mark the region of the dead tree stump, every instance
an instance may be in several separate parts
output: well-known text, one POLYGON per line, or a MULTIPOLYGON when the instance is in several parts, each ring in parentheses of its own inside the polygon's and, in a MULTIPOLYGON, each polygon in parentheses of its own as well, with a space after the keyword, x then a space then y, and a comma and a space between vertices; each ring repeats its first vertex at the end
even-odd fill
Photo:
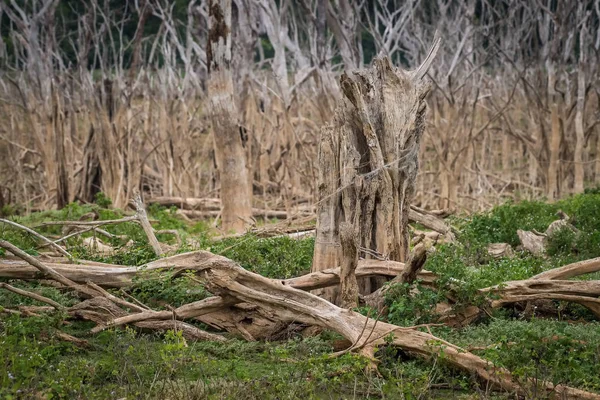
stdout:
MULTIPOLYGON (((341 267, 341 276, 348 277, 357 264, 352 258, 360 257, 386 259, 403 262, 407 259, 409 242, 408 228, 408 216, 417 174, 419 146, 424 127, 425 99, 430 85, 423 79, 440 45, 437 40, 423 64, 414 71, 405 71, 394 67, 387 57, 375 59, 372 67, 343 74, 339 82, 344 96, 331 122, 322 128, 319 149, 319 200, 317 210, 317 230, 312 272, 341 267)), ((350 287, 356 279, 344 278, 342 288, 347 295, 342 295, 344 306, 348 307, 357 302, 357 289, 350 287)), ((370 293, 383 283, 372 279, 360 279, 360 293, 370 293)), ((320 295, 331 301, 338 299, 335 290, 325 289, 320 295)))

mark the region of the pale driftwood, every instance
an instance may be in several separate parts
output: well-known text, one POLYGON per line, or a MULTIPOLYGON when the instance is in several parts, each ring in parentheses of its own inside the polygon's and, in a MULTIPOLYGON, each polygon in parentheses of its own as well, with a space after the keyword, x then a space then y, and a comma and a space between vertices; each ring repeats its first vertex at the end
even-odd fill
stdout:
POLYGON ((376 309, 381 313, 385 308, 385 294, 393 284, 412 283, 418 278, 421 279, 423 284, 434 284, 435 276, 430 272, 422 270, 427 258, 426 246, 420 242, 413 250, 406 265, 392 280, 388 285, 385 285, 374 292, 364 297, 364 300, 367 305, 376 309))
POLYGON ((6 241, 0 240, 0 247, 7 249, 47 275, 51 278, 92 298, 68 309, 56 302, 43 296, 16 288, 8 284, 0 282, 0 287, 21 295, 49 304, 57 310, 66 310, 70 315, 91 320, 99 324, 96 328, 92 329, 93 334, 110 326, 117 326, 127 323, 132 323, 137 326, 159 330, 167 330, 169 326, 181 329, 185 335, 193 339, 225 341, 221 336, 208 333, 176 319, 197 317, 217 310, 237 302, 232 298, 222 299, 218 297, 209 298, 199 302, 187 304, 172 311, 159 312, 146 310, 136 304, 130 303, 111 294, 92 282, 87 283, 88 287, 77 284, 22 251, 6 241), (135 314, 128 314, 117 306, 118 304, 139 312, 135 314), (166 324, 163 320, 173 318, 172 324, 166 324), (100 302, 105 304, 97 307, 89 306, 100 302))
POLYGON ((160 244, 157 239, 155 235, 154 231, 148 219, 145 207, 141 198, 140 192, 136 190, 134 194, 133 200, 136 210, 136 215, 148 239, 148 240, 156 255, 159 257, 163 255, 163 251, 160 244))
MULTIPOLYGON (((412 353, 426 357, 441 355, 443 349, 444 360, 458 367, 477 374, 480 378, 503 389, 524 395, 524 389, 514 379, 508 370, 495 366, 490 362, 434 336, 426 333, 373 320, 358 313, 340 308, 323 299, 309 293, 282 285, 279 281, 266 278, 245 270, 229 259, 205 252, 194 254, 197 265, 202 266, 203 275, 209 290, 216 294, 230 296, 244 302, 253 304, 285 321, 297 321, 330 329, 342 335, 365 355, 372 356, 374 347, 386 344, 392 344, 412 353)), ((556 393, 568 399, 600 399, 600 395, 561 385, 554 385, 548 382, 538 382, 547 393, 556 393)))
POLYGON ((521 230, 517 230, 517 233, 524 249, 528 251, 534 255, 540 256, 545 254, 545 247, 544 242, 545 236, 540 235, 533 232, 521 230))
POLYGON ((488 245, 487 250, 488 254, 493 257, 497 259, 503 257, 512 257, 514 253, 513 254, 512 248, 509 244, 505 243, 495 243, 488 245))
POLYGON ((0 247, 1 247, 22 259, 35 268, 40 271, 43 275, 63 284, 79 292, 88 296, 93 297, 99 294, 95 291, 84 286, 80 285, 65 277, 51 268, 42 263, 34 257, 29 255, 10 243, 4 240, 0 240, 0 247))
MULTIPOLYGON (((600 294, 600 290, 597 282, 561 281, 548 289, 544 289, 545 281, 536 286, 534 279, 510 283, 505 286, 482 289, 482 293, 494 292, 498 298, 490 303, 490 307, 499 307, 515 302, 538 299, 553 299, 577 302, 589 308, 595 313, 599 311, 597 298, 600 294)), ((95 280, 98 284, 106 286, 127 286, 135 274, 141 271, 135 267, 122 267, 95 263, 96 265, 51 264, 61 276, 73 278, 75 282, 84 282, 95 280)), ((331 269, 299 277, 281 281, 282 285, 306 290, 334 286, 340 283, 339 269, 331 269)), ((357 277, 380 275, 402 277, 406 269, 405 264, 390 261, 368 260, 360 260, 356 272, 357 277)), ((202 267, 193 261, 193 255, 199 253, 183 254, 158 260, 145 266, 144 270, 171 269, 175 271, 192 270, 199 271, 202 267)), ((596 259, 556 269, 555 277, 568 277, 587 272, 593 272, 600 268, 596 259)), ((36 279, 36 268, 26 267, 21 263, 17 266, 9 264, 0 267, 0 277, 27 279, 36 279), (13 273, 7 272, 13 269, 13 273)), ((419 278, 426 284, 435 284, 435 275, 426 271, 420 271, 419 278)), ((465 320, 471 320, 464 316, 460 317, 465 320)), ((96 291, 95 295, 105 295, 96 291)), ((222 324, 227 325, 227 317, 222 324)), ((166 314, 155 319, 165 318, 166 314)), ((184 311, 182 315, 188 315, 184 311)))
MULTIPOLYGON (((95 226, 89 227, 74 227, 77 228, 81 228, 83 229, 69 234, 52 242, 57 244, 65 241, 70 238, 81 235, 88 232, 92 231, 97 232, 111 239, 116 237, 116 235, 113 235, 106 231, 95 226)), ((49 244, 44 244, 39 247, 44 247, 49 246, 49 244)))
MULTIPOLYGON (((157 197, 149 200, 149 203, 154 203, 166 206, 174 206, 178 207, 177 214, 190 218, 215 218, 221 215, 221 199, 205 198, 162 197, 157 197)), ((292 217, 304 217, 308 214, 309 218, 314 214, 307 210, 302 210, 297 212, 292 215, 284 210, 269 210, 257 208, 252 208, 252 216, 256 218, 263 218, 292 219, 292 217)), ((231 234, 226 237, 235 237, 236 234, 231 234)), ((244 233, 237 233, 239 235, 244 233)))
POLYGON ((588 308, 598 317, 600 317, 600 281, 577 281, 555 280, 529 279, 529 280, 506 282, 499 286, 482 290, 483 293, 490 292, 496 294, 499 298, 491 300, 491 306, 495 308, 511 303, 526 301, 544 299, 562 300, 581 304, 588 308))
POLYGON ((118 305, 124 306, 136 311, 141 312, 145 311, 145 309, 137 304, 131 303, 118 297, 113 295, 94 283, 92 282, 87 282, 87 285, 91 287, 104 297, 110 300, 114 303, 118 305))
POLYGON ((73 261, 72 255, 56 243, 53 242, 47 238, 33 230, 20 224, 16 223, 16 222, 4 219, 0 219, 0 222, 13 226, 19 229, 23 230, 44 241, 47 245, 51 246, 57 250, 57 251, 65 256, 73 261))
MULTIPOLYGON (((43 273, 48 277, 84 295, 93 298, 98 297, 104 297, 114 302, 125 306, 135 310, 139 310, 139 306, 118 298, 112 295, 93 283, 88 282, 86 286, 81 285, 67 278, 50 267, 41 262, 35 258, 25 253, 10 243, 0 239, 0 247, 9 250, 14 254, 22 259, 43 273)), ((41 302, 42 300, 43 296, 38 296, 41 302)))
POLYGON ((168 207, 174 206, 186 210, 220 211, 221 207, 221 201, 217 198, 202 198, 180 197, 168 197, 155 197, 147 200, 147 204, 156 204, 168 207))
MULTIPOLYGON (((589 310, 600 318, 600 281, 567 281, 566 279, 581 275, 600 271, 600 258, 592 259, 578 262, 544 272, 525 280, 508 282, 495 286, 478 290, 483 294, 493 293, 495 297, 489 301, 488 307, 495 308, 519 302, 538 300, 559 300, 578 303, 589 309, 589 310)), ((442 320, 452 324, 461 324, 468 323, 482 313, 482 309, 472 306, 454 318, 449 315, 453 311, 448 309, 442 320)))
MULTIPOLYGON (((424 74, 412 74, 392 66, 391 61, 386 57, 374 59, 372 68, 347 72, 342 75, 340 84, 344 97, 334 116, 332 123, 322 128, 319 146, 319 200, 317 204, 317 230, 312 272, 344 263, 340 235, 342 222, 353 224, 359 248, 369 257, 373 256, 396 261, 405 261, 408 256, 409 237, 408 226, 411 200, 414 193, 418 166, 418 150, 424 127, 424 117, 426 106, 424 98, 430 88, 423 79, 424 74)), ((361 284, 363 293, 369 293, 378 287, 371 288, 370 282, 364 280, 361 284)), ((335 291, 327 291, 322 294, 331 301, 335 298, 335 291)), ((432 58, 440 45, 437 41, 432 48, 432 58)), ((376 286, 382 282, 373 282, 376 286)))
POLYGON ((164 311, 142 310, 139 313, 123 316, 107 322, 103 325, 99 325, 91 330, 93 334, 109 328, 142 321, 151 320, 182 319, 198 317, 203 315, 212 313, 220 310, 228 306, 238 303, 239 301, 229 298, 222 298, 217 296, 205 299, 182 306, 170 311, 164 311))
POLYGON ((87 237, 82 240, 82 244, 86 247, 88 247, 91 251, 107 255, 113 254, 116 250, 111 246, 106 244, 96 237, 87 237))
POLYGON ((424 213, 416 209, 411 207, 408 217, 410 221, 418 223, 425 227, 444 235, 451 241, 455 239, 455 237, 451 227, 445 222, 441 219, 431 214, 424 213))
POLYGON ((66 308, 59 303, 58 303, 53 300, 39 294, 28 291, 14 287, 8 283, 0 282, 0 288, 3 288, 17 294, 48 304, 58 310, 62 310, 66 308))
MULTIPOLYGON (((194 265, 189 263, 189 257, 183 254, 164 258, 138 267, 131 267, 87 261, 83 261, 79 264, 73 264, 50 262, 43 263, 63 276, 78 283, 92 282, 103 287, 112 288, 126 287, 130 285, 134 276, 148 271, 165 270, 171 270, 176 273, 187 270, 195 270, 194 265)), ((281 281, 286 285, 306 290, 310 290, 338 285, 340 281, 339 274, 339 268, 333 268, 281 281)), ((403 263, 391 261, 371 260, 359 260, 356 272, 357 277, 365 277, 378 275, 392 277, 401 274, 405 267, 403 263)), ((0 278, 31 280, 38 279, 42 276, 37 269, 26 262, 13 259, 0 259, 0 278)), ((420 271, 419 279, 431 284, 435 281, 435 275, 428 271, 420 271)))
MULTIPOLYGON (((118 307, 108 299, 103 297, 97 297, 78 304, 68 309, 68 314, 72 317, 93 321, 99 326, 103 326, 116 318, 121 318, 128 315, 125 311, 118 307)), ((161 331, 170 330, 181 330, 184 337, 189 340, 206 340, 222 342, 226 340, 224 337, 206 332, 196 327, 179 320, 151 320, 134 321, 131 325, 141 328, 161 331)), ((169 312, 173 318, 172 312, 169 312)))
POLYGON ((568 279, 573 277, 596 272, 600 271, 600 257, 577 262, 558 268, 546 271, 536 275, 529 279, 542 280, 568 279))
MULTIPOLYGON (((221 215, 221 211, 211 210, 207 211, 189 210, 177 210, 177 214, 180 215, 185 216, 191 219, 213 218, 217 218, 221 215)), ((256 208, 252 208, 252 216, 258 218, 267 218, 286 219, 289 217, 289 213, 287 211, 277 210, 265 210, 256 208)), ((300 213, 302 214, 306 215, 306 213, 300 213)))
POLYGON ((117 224, 127 222, 134 222, 139 221, 136 215, 114 220, 109 220, 87 221, 55 221, 45 222, 40 224, 36 226, 36 228, 48 226, 92 226, 96 227, 106 225, 117 224))
MULTIPOLYGON (((245 270, 236 263, 226 258, 207 252, 193 252, 172 257, 166 263, 195 270, 210 291, 219 296, 181 307, 172 311, 143 311, 137 314, 129 315, 105 297, 95 297, 69 309, 69 314, 97 322, 99 326, 96 331, 108 326, 118 326, 117 321, 131 323, 139 327, 149 327, 155 329, 165 329, 169 324, 194 331, 204 339, 220 340, 178 320, 212 314, 220 314, 224 307, 238 302, 249 306, 242 308, 244 316, 253 311, 267 314, 273 319, 288 323, 295 321, 311 325, 317 325, 337 332, 353 343, 352 348, 369 357, 373 357, 374 347, 388 343, 398 346, 408 352, 427 357, 443 354, 446 361, 476 374, 481 378, 500 388, 523 394, 523 386, 514 382, 509 371, 494 366, 477 356, 431 335, 412 329, 379 322, 349 310, 345 310, 309 293, 291 287, 278 280, 269 279, 245 270)), ((532 281, 510 283, 498 293, 508 301, 510 296, 518 301, 524 296, 541 295, 556 292, 563 293, 558 298, 565 299, 582 298, 600 304, 600 300, 592 298, 600 293, 600 282, 584 282, 586 286, 576 285, 583 282, 560 281, 532 281)), ((600 396, 573 388, 541 382, 545 391, 558 393, 565 398, 599 399, 600 396)), ((240 320, 234 319, 229 323, 249 339, 253 339, 252 334, 242 325, 240 320)))

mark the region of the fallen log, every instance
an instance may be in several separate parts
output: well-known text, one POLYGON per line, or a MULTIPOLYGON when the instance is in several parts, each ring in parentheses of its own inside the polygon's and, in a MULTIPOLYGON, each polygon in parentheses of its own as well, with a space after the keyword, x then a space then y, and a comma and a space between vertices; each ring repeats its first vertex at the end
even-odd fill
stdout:
MULTIPOLYGON (((546 271, 525 280, 505 282, 501 284, 478 290, 483 294, 493 294, 494 298, 489 301, 487 306, 491 308, 499 308, 510 304, 535 300, 555 300, 573 302, 580 304, 587 308, 595 315, 600 318, 600 281, 569 281, 565 279, 600 271, 600 257, 574 263, 546 271)), ((442 320, 452 325, 468 323, 485 312, 477 307, 471 306, 466 310, 455 316, 449 314, 453 312, 450 306, 446 309, 446 313, 442 316, 442 320)))
POLYGON ((214 340, 221 341, 226 340, 220 336, 211 334, 176 319, 195 317, 215 311, 225 306, 237 303, 229 298, 214 297, 198 302, 188 304, 171 311, 159 311, 145 310, 140 306, 117 297, 107 292, 96 284, 88 281, 86 286, 79 284, 67 278, 53 269, 4 240, 0 240, 0 247, 10 251, 35 268, 44 276, 52 279, 76 291, 81 295, 90 299, 68 309, 55 301, 35 293, 16 288, 6 283, 0 282, 0 287, 20 295, 25 296, 50 305, 57 310, 66 311, 69 315, 91 320, 99 324, 96 328, 92 329, 92 334, 108 327, 131 323, 137 326, 159 330, 165 330, 169 326, 178 328, 191 339, 214 340), (131 314, 120 308, 119 305, 138 312, 131 314), (86 310, 86 307, 99 302, 105 304, 86 310), (164 320, 172 318, 170 326, 164 320))
MULTIPOLYGON (((147 204, 157 204, 168 207, 174 206, 179 208, 178 213, 189 218, 215 218, 220 215, 221 204, 220 199, 216 198, 169 197, 155 197, 147 200, 147 204)), ((455 239, 452 228, 439 217, 435 215, 435 211, 428 211, 412 205, 408 214, 409 221, 421 224, 427 228, 445 235, 451 240, 455 239)), ((281 210, 268 210, 253 208, 253 217, 288 219, 288 212, 281 210)), ((299 214, 313 214, 306 211, 304 211, 299 214)), ((443 216, 448 212, 437 213, 443 216)), ((316 218, 315 214, 312 218, 316 218)))
POLYGON ((536 275, 530 279, 552 280, 557 279, 567 279, 582 275, 600 271, 600 257, 576 262, 562 267, 549 270, 536 275))
POLYGON ((452 242, 455 238, 454 234, 450 225, 446 224, 442 219, 434 216, 434 215, 422 213, 411 207, 408 213, 409 221, 418 223, 422 225, 427 228, 440 233, 446 236, 452 242))
MULTIPOLYGON (((521 395, 525 394, 523 387, 517 383, 509 371, 493 364, 465 350, 432 335, 410 328, 396 326, 371 319, 353 311, 340 308, 325 300, 310 293, 286 286, 279 281, 263 277, 244 269, 229 259, 206 252, 198 252, 190 255, 198 266, 209 290, 218 295, 232 297, 247 303, 253 304, 285 321, 297 321, 330 329, 340 334, 353 343, 352 347, 368 357, 372 357, 376 346, 387 344, 393 344, 411 353, 426 357, 443 355, 444 360, 455 366, 476 374, 482 379, 502 389, 521 395)), ((567 399, 600 399, 600 395, 561 385, 555 385, 549 382, 535 382, 549 393, 555 393, 567 399)))
POLYGON ((146 200, 148 204, 156 204, 167 207, 170 207, 174 206, 186 210, 214 210, 219 211, 221 208, 221 203, 219 198, 203 198, 181 197, 170 197, 162 196, 160 197, 154 197, 146 200))
POLYGON ((0 222, 4 223, 25 231, 30 234, 39 239, 40 239, 50 246, 54 248, 60 253, 73 261, 73 256, 63 248, 56 243, 53 242, 44 236, 29 228, 17 223, 16 222, 4 219, 0 219, 0 222))
MULTIPOLYGON (((132 267, 81 260, 79 264, 74 264, 50 262, 43 262, 57 272, 75 282, 82 283, 92 282, 102 287, 109 288, 127 287, 131 284, 133 277, 146 271, 171 270, 176 274, 188 270, 195 270, 196 266, 189 262, 189 255, 194 253, 186 253, 160 259, 138 267, 132 267)), ((282 281, 285 285, 305 290, 309 290, 337 285, 339 281, 339 267, 288 279, 282 281)), ((370 260, 359 260, 356 272, 358 277, 373 276, 377 275, 393 277, 404 272, 405 264, 392 261, 370 260)), ((42 277, 37 269, 24 261, 15 259, 0 259, 0 278, 30 280, 36 280, 42 277)), ((431 285, 435 280, 435 275, 428 271, 420 271, 418 278, 431 285)))
MULTIPOLYGON (((268 320, 288 324, 294 322, 318 326, 335 331, 352 343, 351 348, 372 359, 377 346, 392 344, 410 353, 429 358, 443 355, 443 359, 453 365, 471 372, 497 387, 524 396, 526 388, 517 383, 509 371, 499 367, 461 348, 434 336, 417 330, 412 327, 402 327, 378 321, 349 310, 340 308, 317 296, 291 286, 283 281, 266 278, 246 270, 232 260, 200 250, 160 260, 155 266, 170 266, 176 269, 194 270, 207 287, 216 297, 189 304, 170 311, 156 311, 142 310, 132 315, 119 307, 109 297, 103 297, 103 292, 92 286, 88 289, 77 288, 84 293, 96 296, 68 309, 69 315, 94 321, 100 325, 95 331, 119 325, 116 321, 132 324, 141 328, 166 329, 175 326, 187 337, 222 341, 222 337, 201 330, 180 320, 205 315, 223 315, 223 308, 239 302, 240 312, 247 318, 251 311, 269 316, 268 320)), ((507 283, 507 296, 514 292, 513 296, 558 292, 567 296, 586 297, 587 302, 600 291, 600 282, 584 282, 531 280, 507 283), (586 286, 574 285, 582 283, 586 286)), ((600 395, 561 385, 544 382, 528 382, 541 386, 545 392, 557 394, 566 399, 600 399, 600 395)), ((47 266, 35 265, 46 274, 72 287, 78 287, 75 283, 47 266)), ((242 320, 231 320, 231 324, 251 340, 254 336, 241 324, 242 320)), ((31 257, 21 254, 24 259, 33 264, 42 264, 31 257)), ((388 265, 388 271, 399 264, 388 265)), ((4 247, 14 250, 3 242, 4 247)))
POLYGON ((427 253, 425 245, 421 243, 415 247, 411 253, 405 268, 397 274, 395 278, 387 284, 378 289, 374 292, 364 297, 365 304, 376 309, 380 313, 385 311, 385 294, 393 284, 413 283, 416 279, 420 280, 422 284, 426 284, 433 285, 436 278, 434 274, 428 271, 424 271, 422 270, 427 258, 427 253))
MULTIPOLYGON (((206 211, 192 210, 177 210, 177 214, 182 215, 190 219, 216 218, 222 213, 218 210, 210 210, 206 211)), ((254 208, 253 207, 252 212, 253 217, 260 218, 268 218, 287 219, 289 215, 287 211, 279 210, 266 210, 254 208)))
MULTIPOLYGON (((333 286, 338 284, 340 280, 339 276, 340 270, 338 268, 320 271, 281 281, 284 285, 308 291, 333 286)), ((370 260, 359 260, 357 268, 355 272, 357 278, 372 276, 382 276, 395 277, 401 275, 405 270, 405 264, 400 262, 369 259, 370 260)), ((422 270, 418 274, 418 278, 422 283, 431 285, 435 282, 436 278, 435 274, 429 271, 422 270)))
POLYGON ((483 293, 493 293, 499 297, 490 301, 491 308, 497 308, 510 303, 543 299, 561 300, 578 303, 585 306, 598 317, 600 317, 600 281, 578 281, 556 280, 529 279, 529 280, 506 282, 494 287, 482 290, 483 293))
MULTIPOLYGON (((102 297, 96 297, 75 305, 68 309, 68 315, 73 318, 78 318, 92 321, 101 326, 108 324, 116 318, 124 318, 129 314, 106 298, 102 297)), ((164 320, 149 319, 141 321, 133 321, 132 325, 140 328, 161 331, 165 331, 171 329, 181 331, 184 338, 188 340, 205 340, 223 342, 227 340, 223 336, 207 332, 185 322, 176 319, 164 320)))

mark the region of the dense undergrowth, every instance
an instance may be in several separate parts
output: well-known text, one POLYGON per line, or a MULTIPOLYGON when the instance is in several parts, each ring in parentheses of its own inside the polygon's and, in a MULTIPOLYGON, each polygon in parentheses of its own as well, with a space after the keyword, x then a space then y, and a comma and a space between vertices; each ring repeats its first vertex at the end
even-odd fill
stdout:
MULTIPOLYGON (((28 318, 0 313, 0 398, 31 398, 100 399, 111 398, 202 399, 391 398, 504 398, 509 395, 493 394, 468 374, 449 368, 444 362, 443 352, 437 359, 417 360, 394 348, 385 346, 377 352, 381 360, 379 375, 365 372, 366 360, 351 354, 332 359, 328 357, 341 337, 327 331, 313 337, 294 336, 285 342, 246 342, 234 339, 225 344, 186 342, 177 331, 162 335, 129 329, 109 330, 96 335, 89 335, 90 322, 64 321, 64 316, 57 313, 28 318), (57 339, 58 330, 88 340, 90 346, 82 348, 57 339)), ((419 284, 392 287, 387 296, 388 314, 380 317, 398 325, 412 325, 435 321, 434 305, 444 299, 445 291, 452 290, 459 306, 483 302, 477 290, 507 281, 527 278, 542 271, 575 261, 600 256, 600 193, 592 191, 556 203, 528 202, 501 205, 487 213, 451 220, 460 232, 457 243, 438 246, 429 256, 425 268, 438 273, 440 290, 434 291, 419 284), (545 231, 560 209, 570 216, 572 224, 581 232, 560 231, 549 239, 548 258, 535 257, 518 249, 517 229, 545 231), (504 241, 515 248, 514 256, 495 259, 486 254, 487 245, 504 241)), ((466 328, 431 327, 435 335, 469 349, 498 364, 510 368, 524 383, 528 378, 543 379, 600 393, 600 324, 585 308, 557 302, 558 315, 546 315, 535 310, 529 315, 518 307, 497 310, 466 328)), ((222 241, 212 240, 206 223, 190 225, 177 218, 173 210, 150 206, 149 213, 157 229, 177 229, 184 243, 178 252, 202 249, 227 256, 239 262, 243 267, 266 276, 283 279, 309 272, 314 239, 294 240, 287 238, 259 239, 251 235, 222 241)), ((129 292, 139 300, 157 309, 179 305, 208 296, 208 292, 192 277, 150 273, 137 277, 129 292)), ((128 265, 139 265, 156 259, 142 231, 134 222, 104 227, 114 235, 125 235, 133 241, 126 250, 107 257, 93 254, 76 239, 68 241, 68 250, 78 258, 128 265)), ((71 204, 63 210, 40 212, 12 219, 28 226, 36 226, 48 221, 77 220, 92 212, 100 219, 120 219, 125 212, 110 208, 109 202, 100 195, 96 205, 71 204)), ((28 235, 0 223, 0 238, 8 240, 31 254, 39 254, 38 243, 28 235)), ((77 302, 69 293, 42 284, 11 281, 13 285, 28 288, 68 306, 77 302)), ((27 304, 42 305, 6 291, 0 291, 0 306, 10 308, 27 304)), ((36 228, 43 235, 60 236, 61 227, 49 226, 36 228)), ((544 398, 526 384, 531 398, 544 398)), ((164 234, 159 240, 175 244, 173 237, 164 234)), ((119 247, 126 243, 115 238, 110 244, 119 247)), ((581 279, 598 279, 598 276, 586 276, 581 279)))

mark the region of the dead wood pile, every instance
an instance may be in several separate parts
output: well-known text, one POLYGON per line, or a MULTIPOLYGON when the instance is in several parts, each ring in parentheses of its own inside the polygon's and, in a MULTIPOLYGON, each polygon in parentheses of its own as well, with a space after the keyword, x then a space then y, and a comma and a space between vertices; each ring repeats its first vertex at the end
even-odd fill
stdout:
MULTIPOLYGON (((428 357, 443 353, 447 361, 456 366, 474 372, 483 380, 491 383, 500 389, 520 394, 523 389, 513 379, 510 373, 469 352, 430 334, 422 332, 416 327, 401 327, 386 323, 337 306, 307 291, 313 289, 338 285, 340 281, 339 269, 326 270, 286 280, 269 279, 246 270, 230 259, 204 251, 192 252, 164 258, 140 267, 128 267, 83 261, 76 265, 63 258, 50 263, 28 255, 6 241, 0 241, 0 246, 14 255, 0 262, 0 277, 12 279, 49 279, 71 289, 84 300, 69 309, 42 296, 2 283, 1 287, 46 303, 52 308, 66 312, 72 318, 79 318, 96 322, 94 333, 109 328, 128 325, 157 330, 176 329, 182 331, 187 340, 206 340, 223 341, 227 338, 220 334, 203 331, 189 322, 200 321, 219 330, 229 331, 252 341, 280 333, 292 324, 330 329, 344 336, 352 345, 343 352, 354 351, 371 358, 375 366, 374 350, 392 337, 391 343, 414 355, 428 357), (135 275, 145 270, 162 270, 180 272, 193 270, 198 278, 214 296, 176 308, 162 311, 152 310, 138 302, 126 300, 103 289, 128 286, 135 275)), ((577 302, 589 308, 598 315, 600 304, 600 281, 567 281, 571 277, 600 270, 600 259, 593 259, 545 272, 525 281, 508 282, 503 285, 481 290, 497 294, 489 306, 498 307, 512 302, 543 298, 550 298, 577 302)), ((435 285, 435 276, 430 272, 421 270, 424 251, 418 250, 406 264, 389 261, 361 260, 356 271, 357 276, 390 276, 402 281, 414 280, 416 276, 428 284, 435 285)), ((544 383, 546 391, 559 393, 566 398, 600 398, 600 396, 572 388, 544 383)))

